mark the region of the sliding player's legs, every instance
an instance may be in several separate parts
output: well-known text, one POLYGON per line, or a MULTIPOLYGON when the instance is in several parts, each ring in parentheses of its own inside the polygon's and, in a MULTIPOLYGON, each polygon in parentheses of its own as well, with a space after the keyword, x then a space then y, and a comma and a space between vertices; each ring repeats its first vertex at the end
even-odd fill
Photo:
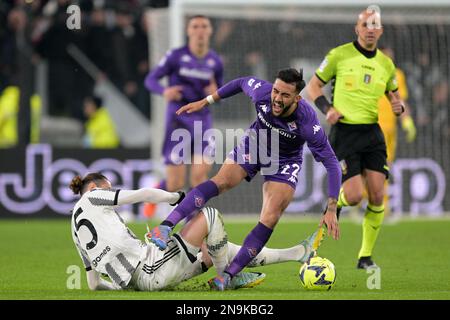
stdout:
POLYGON ((265 245, 270 237, 283 212, 290 202, 293 196, 295 190, 287 184, 273 181, 266 181, 263 186, 263 205, 259 222, 255 227, 248 235, 244 241, 241 249, 226 270, 230 275, 232 277, 240 271, 254 258, 255 258, 265 245))

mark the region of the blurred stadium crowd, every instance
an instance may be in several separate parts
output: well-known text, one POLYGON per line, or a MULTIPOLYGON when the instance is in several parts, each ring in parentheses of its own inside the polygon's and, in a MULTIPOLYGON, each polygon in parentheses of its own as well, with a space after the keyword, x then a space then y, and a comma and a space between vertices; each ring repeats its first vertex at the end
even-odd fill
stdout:
MULTIPOLYGON (((149 69, 148 58, 148 43, 143 9, 147 7, 167 7, 167 1, 155 0, 82 0, 78 1, 62 0, 2 0, 0 4, 0 85, 0 92, 6 95, 2 101, 10 101, 12 97, 24 95, 20 90, 30 91, 24 93, 33 97, 35 102, 33 110, 40 108, 40 97, 34 96, 36 87, 35 78, 36 66, 42 61, 46 61, 48 103, 45 115, 59 117, 63 116, 85 121, 90 116, 83 112, 86 98, 93 96, 94 81, 67 52, 68 44, 75 44, 101 71, 103 76, 108 78, 139 110, 144 117, 150 118, 149 95, 143 84, 144 78, 149 69), (65 24, 68 18, 67 7, 76 3, 81 10, 81 29, 69 30, 65 24), (13 88, 18 90, 6 90, 13 88)), ((0 144, 8 147, 8 142, 0 144)))

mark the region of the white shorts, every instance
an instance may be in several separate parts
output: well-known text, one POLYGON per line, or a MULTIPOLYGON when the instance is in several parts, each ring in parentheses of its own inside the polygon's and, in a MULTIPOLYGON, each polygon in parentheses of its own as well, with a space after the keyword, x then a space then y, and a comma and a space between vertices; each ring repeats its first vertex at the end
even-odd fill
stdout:
POLYGON ((155 291, 174 286, 185 280, 189 279, 206 271, 201 259, 201 254, 199 254, 199 248, 195 247, 184 241, 179 234, 174 234, 170 239, 165 250, 162 251, 153 244, 147 245, 147 256, 138 266, 130 282, 129 286, 136 290, 145 291, 155 291))

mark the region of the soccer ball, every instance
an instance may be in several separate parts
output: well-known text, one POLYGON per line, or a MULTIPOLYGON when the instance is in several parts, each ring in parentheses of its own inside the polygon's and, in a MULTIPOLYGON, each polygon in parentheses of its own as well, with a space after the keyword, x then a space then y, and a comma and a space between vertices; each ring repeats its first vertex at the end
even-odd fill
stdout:
POLYGON ((304 288, 310 290, 330 290, 333 286, 335 282, 336 278, 336 273, 334 265, 331 261, 325 258, 319 257, 317 256, 312 258, 301 266, 299 273, 300 280, 304 288))

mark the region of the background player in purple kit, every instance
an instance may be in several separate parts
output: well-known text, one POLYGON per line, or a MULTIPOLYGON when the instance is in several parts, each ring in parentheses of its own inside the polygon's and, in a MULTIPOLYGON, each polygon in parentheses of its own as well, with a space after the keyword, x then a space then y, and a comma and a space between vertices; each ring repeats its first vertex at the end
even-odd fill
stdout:
MULTIPOLYGON (((303 146, 306 142, 316 161, 322 162, 328 172, 328 206, 319 226, 325 224, 335 240, 339 238, 339 228, 336 216, 336 204, 341 183, 341 171, 336 157, 313 109, 299 94, 304 87, 303 74, 294 69, 286 69, 279 72, 274 84, 250 77, 236 79, 226 84, 213 94, 204 99, 187 105, 178 110, 177 114, 197 112, 210 104, 242 92, 251 98, 256 108, 257 118, 248 131, 240 145, 231 152, 219 171, 212 179, 205 182, 190 191, 185 198, 160 226, 156 227, 147 235, 160 249, 164 249, 171 230, 183 218, 201 209, 208 200, 238 185, 244 178, 250 181, 260 169, 264 175, 264 168, 259 158, 255 161, 248 156, 249 141, 255 137, 258 141, 262 133, 274 132, 278 134, 278 146, 279 154, 274 154, 272 146, 267 143, 269 157, 277 162, 277 170, 264 176, 262 209, 259 222, 245 239, 241 249, 223 273, 210 281, 210 286, 221 291, 228 288, 232 278, 246 266, 260 251, 268 241, 276 224, 293 197, 298 179, 298 175, 303 159, 303 146)), ((322 228, 315 235, 315 250, 319 244, 322 228)))
POLYGON ((202 138, 203 132, 212 127, 212 118, 209 110, 205 109, 195 114, 185 114, 179 117, 174 113, 184 105, 201 99, 217 90, 223 83, 223 64, 217 53, 209 47, 212 28, 210 20, 204 16, 198 15, 189 19, 187 29, 188 45, 169 51, 156 68, 149 73, 145 80, 145 85, 151 92, 163 95, 168 104, 166 115, 166 128, 162 153, 166 167, 166 180, 160 183, 159 188, 169 191, 179 190, 185 187, 186 173, 186 163, 192 163, 190 175, 190 186, 194 187, 208 179, 208 174, 212 165, 205 163, 202 154, 213 151, 209 156, 214 157, 212 142, 204 142, 202 138), (175 129, 186 129, 190 133, 191 155, 183 155, 182 159, 178 154, 173 153, 173 148, 181 142, 171 140, 171 136, 175 129), (194 132, 194 124, 197 120, 197 126, 201 126, 202 130, 197 132, 201 136, 195 137, 194 132), (164 87, 158 82, 164 77, 168 77, 168 86, 164 87), (197 147, 194 143, 194 138, 202 142, 197 147))

